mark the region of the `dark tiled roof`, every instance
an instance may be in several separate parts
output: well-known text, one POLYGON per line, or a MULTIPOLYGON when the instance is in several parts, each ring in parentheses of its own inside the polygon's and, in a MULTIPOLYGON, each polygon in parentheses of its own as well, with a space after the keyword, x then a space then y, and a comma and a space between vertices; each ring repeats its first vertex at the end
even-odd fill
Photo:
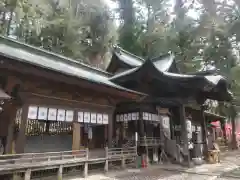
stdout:
POLYGON ((137 67, 141 65, 144 61, 144 59, 129 52, 125 50, 120 47, 116 46, 116 48, 115 46, 112 52, 112 57, 106 69, 106 71, 109 71, 111 67, 111 66, 114 62, 124 64, 131 68, 133 67, 137 67))
MULTIPOLYGON (((175 95, 179 95, 184 88, 188 88, 192 92, 190 93, 196 92, 200 92, 204 93, 206 97, 210 99, 221 100, 228 100, 228 101, 232 98, 232 94, 228 89, 228 84, 226 80, 223 76, 215 74, 205 75, 206 74, 196 75, 192 74, 192 75, 176 73, 177 72, 171 72, 171 68, 174 61, 174 57, 172 54, 161 56, 161 57, 158 61, 146 60, 142 65, 123 72, 116 75, 110 78, 111 81, 117 83, 121 84, 128 81, 133 80, 132 78, 140 77, 139 73, 140 74, 146 73, 148 70, 154 77, 158 77, 158 82, 154 82, 160 86, 161 86, 163 81, 169 82, 169 87, 164 90, 170 92, 175 87, 175 92, 174 90, 175 95), (175 85, 170 87, 170 84, 175 85)), ((162 90, 165 89, 161 87, 162 90)))
POLYGON ((0 55, 25 63, 30 64, 47 69, 68 75, 77 77, 86 80, 96 83, 102 84, 113 88, 130 92, 141 94, 141 93, 127 89, 116 84, 108 80, 111 74, 84 64, 80 62, 74 60, 45 50, 28 45, 6 37, 0 36, 0 55))
POLYGON ((144 59, 140 57, 130 53, 131 52, 126 51, 123 49, 119 47, 115 47, 115 50, 114 48, 113 52, 119 59, 120 60, 129 65, 133 67, 136 67, 141 65, 144 61, 144 59))

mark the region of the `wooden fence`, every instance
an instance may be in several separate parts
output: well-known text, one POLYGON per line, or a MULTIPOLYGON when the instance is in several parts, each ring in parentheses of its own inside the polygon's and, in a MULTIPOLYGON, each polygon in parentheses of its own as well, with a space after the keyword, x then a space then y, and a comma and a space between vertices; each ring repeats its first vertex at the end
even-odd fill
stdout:
POLYGON ((144 138, 140 138, 139 142, 138 140, 138 145, 141 146, 158 146, 163 144, 163 142, 160 138, 150 137, 146 137, 144 138))
POLYGON ((109 162, 117 161, 121 161, 122 168, 125 168, 126 164, 126 160, 131 159, 135 159, 137 155, 137 147, 119 148, 109 148, 105 147, 105 157, 99 158, 89 158, 89 150, 87 149, 76 151, 53 152, 41 153, 14 154, 10 155, 4 155, 0 156, 0 175, 7 174, 24 173, 24 180, 31 180, 31 172, 35 171, 51 169, 59 169, 57 174, 58 180, 62 180, 63 172, 63 168, 68 167, 84 166, 83 175, 85 178, 88 174, 88 168, 89 164, 96 164, 105 163, 104 170, 106 173, 109 168, 109 162))

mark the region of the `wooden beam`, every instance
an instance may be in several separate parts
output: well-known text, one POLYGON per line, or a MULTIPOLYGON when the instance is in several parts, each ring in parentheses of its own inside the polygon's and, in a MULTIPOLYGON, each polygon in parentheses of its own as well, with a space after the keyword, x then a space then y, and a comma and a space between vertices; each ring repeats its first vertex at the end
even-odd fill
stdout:
POLYGON ((110 148, 112 148, 113 144, 112 142, 113 140, 113 123, 115 116, 114 118, 114 113, 112 112, 109 116, 109 120, 108 124, 106 128, 107 128, 107 132, 108 146, 110 148))
POLYGON ((15 121, 18 109, 19 106, 16 104, 18 103, 13 100, 9 101, 11 102, 7 102, 9 103, 9 108, 8 106, 6 110, 5 108, 5 111, 8 115, 9 119, 8 126, 4 128, 7 128, 8 129, 7 132, 7 140, 6 144, 5 151, 6 154, 10 154, 14 152, 12 151, 15 151, 13 147, 13 143, 15 138, 14 135, 15 137, 15 121))
POLYGON ((72 134, 73 132, 72 137, 73 137, 72 144, 72 150, 75 151, 80 150, 81 142, 81 127, 79 122, 73 122, 73 130, 72 134))
POLYGON ((16 144, 16 152, 17 154, 22 153, 24 153, 24 149, 25 145, 26 135, 25 136, 27 122, 28 116, 28 111, 29 105, 25 103, 22 108, 21 120, 20 127, 17 137, 16 144))
POLYGON ((60 165, 58 170, 57 179, 58 180, 63 180, 63 167, 64 166, 60 165))
POLYGON ((104 84, 101 84, 97 82, 91 82, 91 81, 76 77, 70 76, 69 76, 65 74, 50 70, 24 63, 15 61, 11 61, 9 58, 7 62, 6 59, 2 65, 1 63, 1 70, 7 69, 9 71, 13 71, 17 72, 21 74, 29 75, 33 75, 50 80, 57 82, 68 83, 66 84, 72 85, 76 85, 89 89, 96 89, 99 91, 113 95, 117 95, 118 97, 122 97, 132 99, 136 99, 142 96, 141 94, 136 93, 127 91, 122 89, 118 89, 114 87, 110 87, 104 84))
POLYGON ((31 180, 31 169, 27 169, 27 171, 26 171, 24 176, 24 180, 31 180))
POLYGON ((187 166, 190 166, 190 156, 188 146, 188 137, 187 126, 186 122, 185 107, 186 106, 182 105, 179 108, 180 120, 182 132, 181 130, 181 137, 183 141, 183 146, 184 156, 184 160, 186 164, 187 162, 187 166))
POLYGON ((204 145, 203 150, 204 156, 207 157, 208 149, 208 141, 207 128, 206 121, 204 113, 204 106, 201 106, 200 112, 201 120, 202 134, 203 144, 204 142, 203 147, 204 145))

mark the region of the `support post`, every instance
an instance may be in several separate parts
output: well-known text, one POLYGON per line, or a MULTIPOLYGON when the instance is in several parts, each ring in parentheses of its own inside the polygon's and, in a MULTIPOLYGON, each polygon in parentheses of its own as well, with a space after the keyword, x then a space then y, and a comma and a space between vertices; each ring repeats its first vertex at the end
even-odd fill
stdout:
POLYGON ((123 148, 121 151, 121 166, 124 170, 125 168, 125 159, 123 151, 123 148))
POLYGON ((73 137, 72 144, 72 150, 75 155, 79 149, 80 151, 81 141, 81 127, 79 122, 75 121, 73 122, 73 126, 72 139, 73 137))
POLYGON ((109 118, 107 130, 108 130, 108 139, 107 137, 108 141, 108 147, 111 148, 112 148, 112 145, 113 141, 112 143, 113 131, 113 122, 115 119, 113 111, 111 114, 110 112, 109 118))
POLYGON ((105 155, 106 159, 104 168, 104 172, 107 173, 109 168, 109 164, 108 155, 108 147, 105 147, 105 155))
POLYGON ((148 150, 148 145, 146 141, 145 127, 144 126, 143 113, 141 110, 139 113, 139 121, 140 133, 140 137, 139 142, 141 143, 143 139, 144 147, 142 154, 141 153, 142 159, 143 159, 147 161, 146 163, 148 163, 148 158, 149 160, 148 153, 149 155, 148 150), (144 156, 145 155, 147 156, 144 156))
POLYGON ((203 147, 203 151, 204 157, 207 157, 208 149, 208 141, 207 130, 206 121, 204 113, 204 106, 201 106, 201 111, 200 109, 201 116, 202 122, 201 120, 202 131, 203 147))
POLYGON ((27 169, 27 171, 26 171, 24 176, 24 180, 31 180, 31 169, 27 169))
POLYGON ((63 166, 61 164, 58 169, 58 179, 56 180, 62 180, 64 178, 62 177, 63 171, 63 166))
POLYGON ((8 127, 6 142, 5 150, 5 154, 12 154, 13 152, 13 145, 15 129, 14 130, 15 121, 17 113, 17 106, 15 101, 14 103, 13 99, 11 105, 7 106, 7 109, 4 109, 5 113, 9 114, 7 116, 9 120, 8 127))
POLYGON ((10 122, 10 124, 8 128, 7 142, 6 144, 5 153, 8 154, 12 154, 13 152, 13 148, 14 134, 14 122, 10 122))
POLYGON ((182 132, 181 138, 182 136, 183 143, 184 159, 185 163, 187 163, 187 166, 190 167, 190 156, 188 146, 188 141, 187 126, 186 122, 185 107, 184 105, 180 105, 179 109, 180 111, 180 119, 182 131, 181 134, 182 132))
POLYGON ((86 159, 84 165, 84 174, 83 175, 85 179, 88 175, 88 164, 89 154, 89 150, 90 149, 86 148, 86 159))
POLYGON ((227 137, 226 130, 225 126, 226 124, 225 120, 221 122, 221 128, 223 136, 224 144, 226 146, 228 146, 228 142, 227 137))
POLYGON ((233 117, 229 117, 231 118, 232 128, 232 144, 231 142, 232 146, 233 151, 234 150, 238 149, 238 146, 236 138, 236 125, 235 116, 231 116, 233 117))
POLYGON ((24 149, 26 138, 26 134, 25 136, 27 122, 28 116, 28 111, 29 105, 25 103, 22 108, 21 120, 20 129, 17 136, 16 143, 16 152, 17 154, 24 153, 24 149))

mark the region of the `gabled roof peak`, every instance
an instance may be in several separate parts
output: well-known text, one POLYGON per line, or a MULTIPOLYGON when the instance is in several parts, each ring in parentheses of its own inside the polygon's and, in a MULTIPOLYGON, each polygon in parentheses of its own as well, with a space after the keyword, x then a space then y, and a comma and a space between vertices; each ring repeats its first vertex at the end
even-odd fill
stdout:
POLYGON ((128 51, 124 50, 124 49, 117 45, 115 45, 114 48, 114 52, 118 53, 122 53, 122 52, 137 59, 138 60, 144 62, 145 60, 141 57, 133 54, 128 51))

